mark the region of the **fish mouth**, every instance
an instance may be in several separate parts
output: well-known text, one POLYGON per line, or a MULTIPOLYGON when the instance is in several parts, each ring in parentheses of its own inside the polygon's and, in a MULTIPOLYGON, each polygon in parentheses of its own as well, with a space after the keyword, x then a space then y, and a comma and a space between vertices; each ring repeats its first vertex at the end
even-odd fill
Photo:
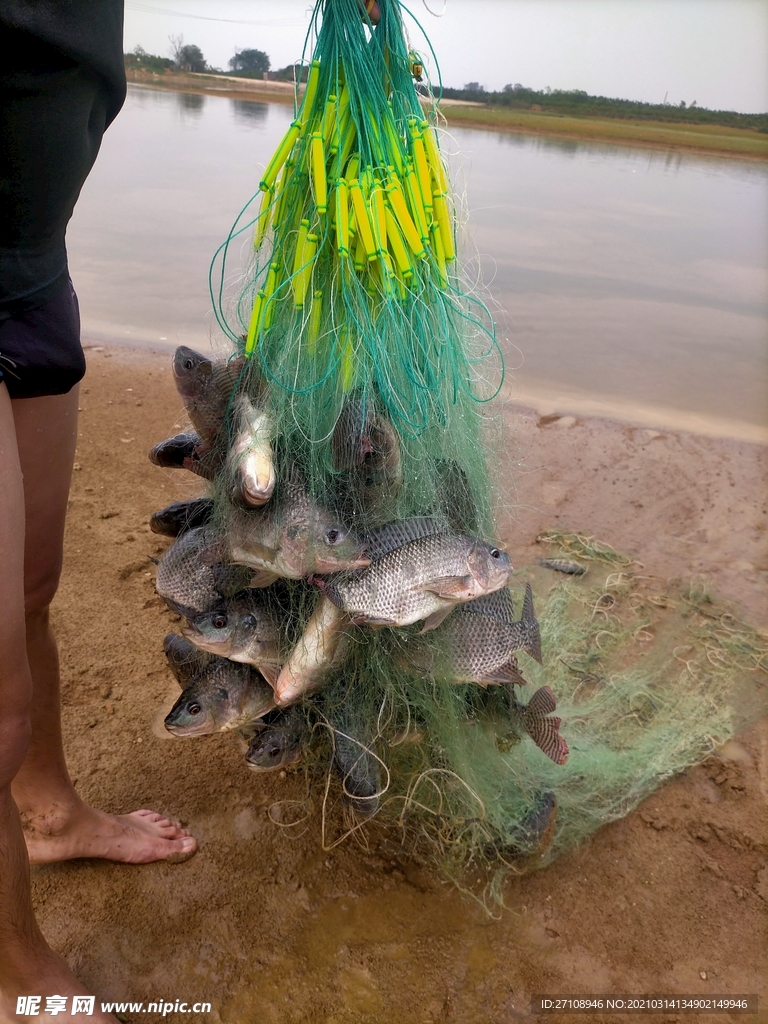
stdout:
POLYGON ((230 641, 226 640, 217 641, 208 639, 201 633, 190 627, 184 627, 182 630, 183 635, 191 641, 198 649, 224 657, 229 657, 230 641))
POLYGON ((180 726, 167 721, 163 722, 165 727, 172 735, 180 737, 204 735, 213 731, 207 723, 202 723, 198 726, 194 725, 186 726, 180 726))

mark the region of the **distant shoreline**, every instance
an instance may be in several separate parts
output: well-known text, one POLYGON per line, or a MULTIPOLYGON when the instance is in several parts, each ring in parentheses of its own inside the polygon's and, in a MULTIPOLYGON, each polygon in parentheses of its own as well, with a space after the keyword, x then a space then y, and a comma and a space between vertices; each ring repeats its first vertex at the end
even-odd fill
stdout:
MULTIPOLYGON (((685 151, 750 160, 768 161, 768 137, 749 130, 715 125, 671 125, 664 122, 602 118, 581 118, 537 111, 502 108, 456 100, 443 100, 439 107, 449 126, 454 126, 635 147, 685 151)), ((209 74, 173 73, 161 74, 128 69, 127 75, 129 83, 177 91, 211 95, 224 95, 251 101, 293 104, 294 84, 209 74)))

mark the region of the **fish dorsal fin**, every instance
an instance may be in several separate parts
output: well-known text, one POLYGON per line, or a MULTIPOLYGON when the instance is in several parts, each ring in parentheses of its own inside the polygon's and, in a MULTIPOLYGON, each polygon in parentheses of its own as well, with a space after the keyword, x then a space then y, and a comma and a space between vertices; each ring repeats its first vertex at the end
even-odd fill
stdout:
POLYGON ((512 625, 514 621, 514 614, 512 598, 509 588, 505 586, 494 592, 483 596, 464 605, 462 610, 472 614, 486 615, 502 622, 507 625, 512 625))
POLYGON ((535 620, 532 588, 530 582, 527 581, 521 617, 523 622, 527 623, 535 620))
POLYGON ((400 521, 388 524, 375 530, 365 538, 366 542, 366 555, 373 561, 377 560, 394 550, 414 541, 448 532, 437 520, 431 517, 414 517, 400 521))

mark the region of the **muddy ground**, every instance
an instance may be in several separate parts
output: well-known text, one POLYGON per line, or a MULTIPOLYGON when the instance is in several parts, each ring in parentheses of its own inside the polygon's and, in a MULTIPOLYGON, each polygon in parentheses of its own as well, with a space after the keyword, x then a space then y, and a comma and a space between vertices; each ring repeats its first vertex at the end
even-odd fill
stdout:
MULTIPOLYGON (((152 510, 196 491, 195 479, 150 467, 145 452, 172 431, 180 411, 166 355, 98 347, 88 350, 89 370, 82 392, 81 435, 71 501, 64 577, 54 610, 62 657, 65 737, 73 776, 83 797, 114 812, 149 806, 183 820, 201 841, 198 854, 185 864, 130 867, 93 861, 33 869, 34 900, 45 932, 92 991, 112 1000, 210 1000, 214 1011, 199 1020, 272 1024, 502 1024, 528 1018, 532 993, 759 993, 768 1021, 768 718, 759 722, 700 766, 669 782, 626 819, 609 825, 543 871, 508 882, 505 910, 497 920, 422 868, 351 842, 324 852, 316 817, 299 828, 282 828, 269 820, 269 806, 305 796, 302 775, 253 776, 229 736, 167 741, 152 731, 154 718, 175 687, 162 655, 163 634, 179 623, 154 595, 152 556, 164 546, 145 525, 152 510)), ((508 405, 503 412, 515 431, 508 448, 510 499, 502 530, 516 567, 543 554, 534 537, 549 526, 590 533, 641 560, 649 572, 669 578, 704 574, 713 592, 737 605, 754 627, 768 627, 766 515, 767 449, 741 442, 646 430, 604 420, 544 417, 508 405)), ((669 1014, 649 1017, 601 1016, 600 1021, 735 1021, 731 1016, 669 1014)), ((550 1016, 558 1022, 593 1018, 550 1016)))

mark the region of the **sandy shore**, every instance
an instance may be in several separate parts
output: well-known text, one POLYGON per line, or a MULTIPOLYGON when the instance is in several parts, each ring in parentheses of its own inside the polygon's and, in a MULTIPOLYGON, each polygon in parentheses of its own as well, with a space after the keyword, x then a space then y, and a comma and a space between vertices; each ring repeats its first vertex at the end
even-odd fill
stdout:
MULTIPOLYGON (((546 870, 508 883, 505 912, 497 921, 415 866, 349 844, 323 852, 316 818, 296 830, 273 825, 267 812, 272 803, 304 797, 303 776, 257 777, 246 771, 235 745, 227 736, 165 741, 151 729, 158 709, 176 689, 162 655, 162 636, 179 622, 154 595, 152 557, 165 547, 145 525, 152 510, 199 491, 195 478, 151 468, 145 452, 183 421, 166 354, 97 346, 89 349, 62 586, 53 611, 62 653, 65 740, 78 789, 86 798, 115 811, 152 806, 188 823, 200 840, 200 852, 187 864, 133 868, 88 861, 33 869, 34 898, 45 932, 93 991, 113 1000, 210 1000, 215 1010, 199 1020, 272 1024, 501 1024, 526 1019, 535 992, 732 993, 758 993, 768 1015, 768 720, 764 719, 704 764, 667 784, 629 817, 610 825, 546 870)), ((581 416, 539 415, 508 402, 503 412, 512 428, 504 536, 517 567, 541 554, 534 537, 548 526, 591 533, 641 561, 650 574, 687 578, 700 573, 756 627, 768 627, 766 524, 768 447, 581 416)), ((599 1017, 602 1022, 730 1021, 730 1016, 599 1017)), ((588 1017, 552 1016, 548 1020, 584 1022, 588 1017)))

